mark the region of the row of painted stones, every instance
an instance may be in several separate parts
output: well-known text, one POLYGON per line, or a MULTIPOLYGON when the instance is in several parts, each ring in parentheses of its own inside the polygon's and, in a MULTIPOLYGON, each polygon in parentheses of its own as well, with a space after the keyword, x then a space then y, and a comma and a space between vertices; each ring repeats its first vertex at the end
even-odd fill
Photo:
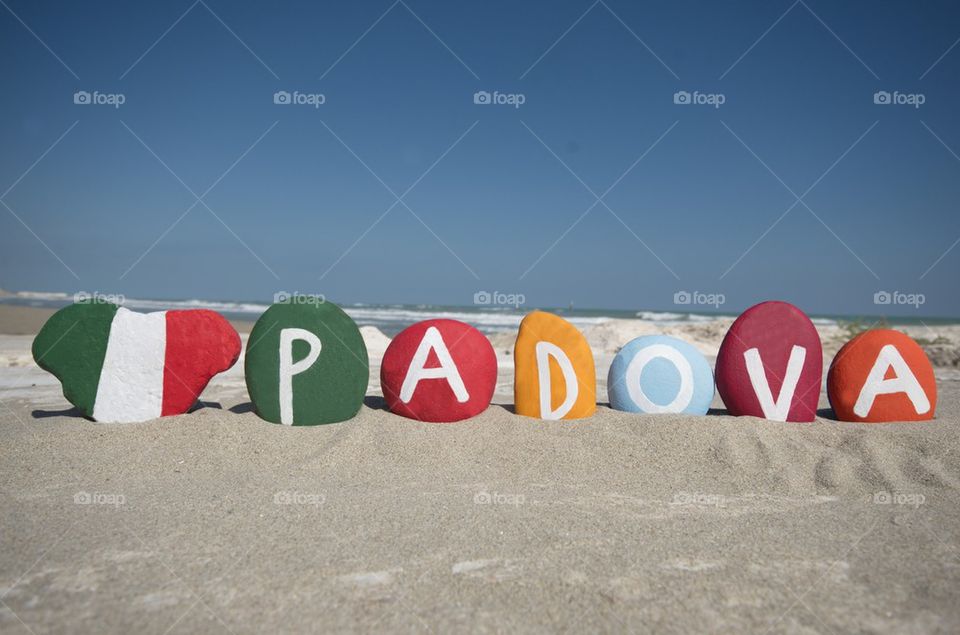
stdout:
MULTIPOLYGON (((110 304, 87 302, 65 307, 52 316, 33 342, 35 362, 61 380, 65 397, 87 416, 101 422, 131 422, 187 412, 213 376, 234 366, 242 349, 238 334, 221 315, 204 309, 141 314, 110 304)), ((612 361, 607 382, 610 407, 628 412, 706 414, 717 390, 730 414, 755 416, 778 421, 811 421, 817 416, 823 365, 821 341, 813 324, 798 307, 773 300, 749 308, 732 325, 719 349, 715 376, 704 356, 686 341, 666 336, 646 336, 627 342, 612 361)), ((257 413, 267 421, 289 425, 312 425, 350 420, 363 404, 369 376, 368 356, 360 331, 351 318, 333 303, 275 303, 257 320, 248 340, 245 362, 246 386, 257 413)), ((401 416, 428 422, 453 422, 476 416, 489 406, 497 383, 497 357, 488 339, 474 327, 456 320, 438 319, 417 322, 397 335, 385 350, 379 380, 388 410, 401 416)), ((936 408, 936 385, 932 366, 920 346, 901 331, 872 329, 853 338, 836 354, 827 377, 827 394, 835 416, 842 421, 876 422, 930 420, 936 408)), ((516 414, 542 419, 577 419, 591 416, 596 408, 596 378, 593 354, 583 335, 564 318, 537 310, 523 318, 514 348, 514 398, 516 414)))

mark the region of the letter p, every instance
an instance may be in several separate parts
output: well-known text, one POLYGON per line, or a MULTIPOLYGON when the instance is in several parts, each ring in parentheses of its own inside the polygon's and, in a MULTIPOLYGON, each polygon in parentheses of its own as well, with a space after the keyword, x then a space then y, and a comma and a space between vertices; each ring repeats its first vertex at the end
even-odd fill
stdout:
POLYGON ((305 371, 315 363, 321 351, 322 345, 320 339, 313 333, 307 330, 299 328, 283 328, 280 334, 279 361, 279 395, 280 417, 282 425, 292 425, 294 417, 293 408, 293 377, 305 371), (293 361, 293 343, 298 340, 307 342, 310 346, 308 354, 302 359, 296 362, 293 361))

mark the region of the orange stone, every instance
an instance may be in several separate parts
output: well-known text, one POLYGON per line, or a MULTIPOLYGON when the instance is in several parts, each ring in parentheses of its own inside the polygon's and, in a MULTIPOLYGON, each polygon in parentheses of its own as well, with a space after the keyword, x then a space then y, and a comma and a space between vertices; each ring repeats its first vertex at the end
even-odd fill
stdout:
POLYGON ((836 355, 829 370, 827 382, 828 396, 836 417, 842 421, 865 422, 914 421, 933 419, 935 411, 937 394, 935 377, 932 365, 922 348, 906 334, 893 330, 877 329, 860 334, 844 345, 836 355))
POLYGON ((596 410, 596 378, 594 361, 591 349, 578 329, 564 319, 550 313, 535 311, 526 316, 521 323, 514 349, 515 374, 514 391, 516 414, 543 419, 577 419, 591 416, 596 410))

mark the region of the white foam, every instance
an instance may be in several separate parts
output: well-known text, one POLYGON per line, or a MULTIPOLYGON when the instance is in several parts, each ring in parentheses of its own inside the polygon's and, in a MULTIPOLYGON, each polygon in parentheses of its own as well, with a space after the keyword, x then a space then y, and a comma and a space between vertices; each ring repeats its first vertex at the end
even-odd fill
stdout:
POLYGON ((252 303, 211 301, 192 299, 178 301, 166 300, 125 299, 122 306, 135 309, 158 309, 162 310, 177 309, 206 309, 229 313, 242 313, 259 314, 264 312, 271 305, 267 304, 252 303))
POLYGON ((72 299, 72 296, 61 292, 44 292, 20 291, 15 294, 15 297, 27 299, 59 301, 72 299))
POLYGON ((733 315, 711 314, 713 315, 689 313, 681 313, 662 311, 639 311, 634 314, 639 319, 660 324, 677 324, 694 322, 699 323, 706 323, 733 318, 733 315))

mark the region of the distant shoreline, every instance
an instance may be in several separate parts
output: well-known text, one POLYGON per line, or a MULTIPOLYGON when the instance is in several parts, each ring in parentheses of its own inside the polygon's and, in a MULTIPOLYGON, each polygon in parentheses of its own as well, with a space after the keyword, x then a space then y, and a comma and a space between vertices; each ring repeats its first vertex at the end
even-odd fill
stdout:
MULTIPOLYGON (((642 310, 542 307, 529 305, 511 306, 469 305, 416 305, 349 303, 338 303, 359 325, 374 326, 391 336, 413 323, 426 319, 442 317, 469 322, 488 335, 498 333, 515 331, 524 314, 536 309, 557 313, 581 329, 593 327, 610 320, 642 320, 667 326, 730 320, 736 318, 740 311, 712 312, 688 310, 688 305, 679 305, 673 310, 642 310)), ((253 322, 270 306, 270 302, 223 301, 192 299, 179 300, 118 297, 118 302, 133 310, 144 311, 199 308, 216 310, 229 319, 240 323, 253 322)), ((943 326, 960 325, 960 317, 852 315, 809 315, 816 325, 849 325, 866 327, 872 325, 903 326, 943 326)), ((70 293, 23 292, 0 292, 0 305, 55 310, 73 302, 75 297, 70 293)))

